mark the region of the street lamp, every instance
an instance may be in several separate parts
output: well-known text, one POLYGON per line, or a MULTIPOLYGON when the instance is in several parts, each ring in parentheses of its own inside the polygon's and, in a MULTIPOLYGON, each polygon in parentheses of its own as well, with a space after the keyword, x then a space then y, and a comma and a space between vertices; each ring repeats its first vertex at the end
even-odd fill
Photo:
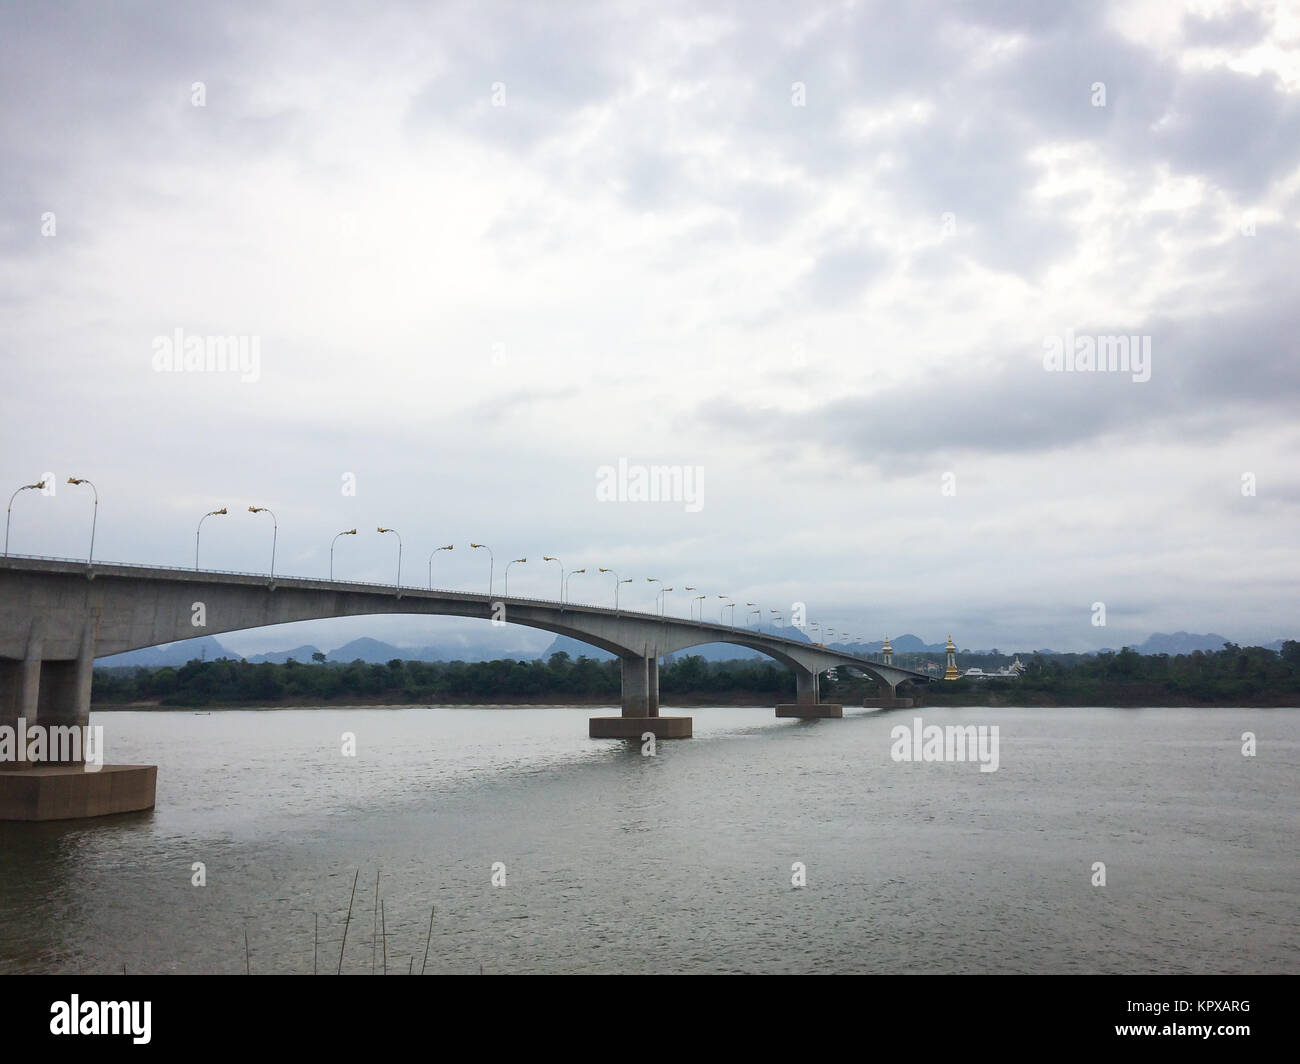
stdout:
POLYGON ((98 502, 97 490, 91 481, 81 478, 69 476, 67 483, 73 485, 77 485, 86 484, 92 487, 94 494, 94 505, 92 517, 92 530, 90 544, 90 550, 88 556, 88 565, 92 563, 98 502))
POLYGON ((718 598, 728 600, 721 609, 720 612, 720 622, 725 624, 725 618, 722 616, 725 610, 729 605, 732 609, 732 625, 734 628, 734 616, 735 602, 728 596, 720 594, 718 598))
POLYGON ((574 575, 582 574, 586 572, 586 568, 581 568, 569 572, 565 581, 565 597, 567 601, 567 583, 572 577, 574 575))
POLYGON ((340 536, 357 534, 357 528, 341 532, 336 535, 331 542, 330 557, 330 579, 333 580, 333 560, 335 543, 340 536))
POLYGON ((14 499, 22 490, 43 490, 47 484, 43 479, 36 483, 22 486, 14 492, 9 501, 6 523, 5 550, 5 556, 8 557, 9 532, 9 528, 12 506, 14 499))
POLYGON ((435 549, 429 556, 428 569, 428 582, 429 590, 432 590, 432 580, 431 571, 433 556, 440 551, 453 549, 453 545, 447 545, 435 549))
POLYGON ((813 641, 819 645, 821 642, 820 627, 819 622, 809 622, 808 627, 816 630, 816 637, 813 641))
POLYGON ((273 546, 271 564, 270 575, 273 579, 274 573, 274 566, 276 546, 278 535, 278 521, 273 512, 264 507, 259 507, 249 506, 248 511, 254 514, 266 512, 272 516, 273 522, 273 546))
MULTIPOLYGON (((660 583, 663 587, 662 581, 657 578, 646 578, 647 582, 660 583)), ((659 594, 660 593, 656 592, 656 612, 659 599, 659 594)))
POLYGON ((557 563, 561 569, 561 590, 560 601, 563 602, 564 592, 564 571, 562 563, 559 559, 553 556, 543 556, 543 561, 552 561, 557 563))
POLYGON ((197 572, 199 566, 199 538, 203 521, 210 516, 227 515, 227 510, 224 506, 223 508, 209 512, 201 518, 196 530, 196 545, 195 568, 197 572))
MULTIPOLYGON (((759 619, 757 627, 760 632, 761 630, 761 610, 751 610, 750 612, 759 612, 759 619)), ((746 602, 745 605, 752 607, 757 607, 757 604, 752 602, 746 602)), ((733 614, 733 622, 734 620, 734 612, 733 614)))
POLYGON ((700 623, 702 623, 703 602, 708 596, 704 594, 700 594, 693 599, 691 605, 691 619, 694 620, 694 602, 699 601, 701 605, 701 614, 700 623))
POLYGON ((666 594, 674 590, 674 587, 665 587, 660 590, 657 597, 661 602, 658 612, 661 617, 666 616, 666 594))
POLYGON ((783 615, 780 611, 774 610, 769 610, 768 612, 776 616, 777 618, 778 627, 784 627, 783 620, 783 615))
POLYGON ((399 544, 399 548, 397 570, 397 577, 396 586, 400 587, 401 583, 400 579, 401 565, 402 546, 400 534, 393 528, 377 527, 377 532, 382 533, 392 533, 397 537, 399 544))
POLYGON ((510 561, 506 567, 504 577, 504 588, 503 597, 508 597, 508 580, 509 568, 514 564, 527 562, 526 556, 510 561))
POLYGON ((615 590, 616 612, 619 612, 619 585, 622 583, 629 583, 633 582, 632 578, 620 579, 617 573, 611 569, 605 568, 598 568, 598 573, 609 573, 615 576, 615 590))
POLYGON ((489 583, 489 597, 493 594, 493 580, 494 558, 490 549, 485 545, 477 543, 470 543, 470 549, 484 549, 488 551, 490 560, 489 583))

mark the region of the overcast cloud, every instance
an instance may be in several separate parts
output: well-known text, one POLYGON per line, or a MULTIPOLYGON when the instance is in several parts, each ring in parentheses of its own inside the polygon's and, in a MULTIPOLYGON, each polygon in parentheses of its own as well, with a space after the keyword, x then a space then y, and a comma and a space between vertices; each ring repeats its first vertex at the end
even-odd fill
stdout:
MULTIPOLYGON (((278 571, 324 576, 334 532, 358 527, 335 551, 337 576, 391 580, 399 529, 406 582, 423 582, 432 549, 438 585, 486 588, 486 542, 518 594, 554 595, 562 557, 576 598, 612 603, 610 568, 633 578, 623 603, 650 609, 655 577, 780 610, 804 601, 810 618, 870 639, 907 632, 975 647, 1087 649, 1139 641, 1154 630, 1215 631, 1244 642, 1295 636, 1300 505, 1300 12, 1293 3, 1022 3, 311 4, 9 3, 0 8, 0 463, 5 493, 53 471, 58 494, 23 493, 13 504, 13 552, 84 556, 91 518, 89 493, 63 483, 70 473, 95 481, 101 497, 95 554, 101 559, 191 565, 198 517, 225 504, 232 513, 204 524, 203 565, 253 571, 269 565, 271 524, 247 505, 270 506, 279 518, 278 571), (704 505, 597 501, 597 469, 627 462, 704 467, 704 505), (1047 336, 1148 337, 1151 375, 1044 370, 1047 336), (155 337, 256 336, 258 373, 155 372, 155 337), (1107 627, 1093 626, 1093 602, 1107 604, 1107 627)), ((233 647, 336 646, 361 633, 422 646, 465 622, 347 621, 228 639, 233 647)), ((503 646, 545 647, 548 635, 500 636, 503 646)))

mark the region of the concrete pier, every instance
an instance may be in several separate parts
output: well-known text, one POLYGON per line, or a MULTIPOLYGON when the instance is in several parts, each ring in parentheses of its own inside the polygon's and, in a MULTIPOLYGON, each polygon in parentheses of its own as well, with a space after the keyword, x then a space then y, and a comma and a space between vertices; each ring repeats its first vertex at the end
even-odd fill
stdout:
POLYGON ((0 771, 0 820, 19 821, 43 821, 88 818, 151 809, 155 806, 157 767, 150 765, 104 765, 97 771, 87 772, 81 764, 38 764, 24 769, 0 771))
POLYGON ((692 738, 693 719, 689 717, 659 717, 659 677, 657 652, 646 656, 629 655, 621 657, 622 703, 622 715, 617 717, 594 717, 589 719, 589 737, 594 738, 614 738, 640 740, 647 731, 659 739, 692 738))
POLYGON ((794 669, 796 676, 796 703, 778 704, 775 708, 775 716, 781 718, 822 719, 843 718, 842 704, 820 703, 819 698, 819 673, 796 665, 794 669))
POLYGON ((822 703, 811 704, 801 703, 779 704, 775 707, 775 716, 781 718, 820 719, 843 718, 842 704, 822 703))
POLYGON ((693 717, 654 717, 620 716, 616 717, 594 717, 589 719, 589 737, 594 738, 612 738, 640 740, 646 732, 653 733, 657 740, 691 738, 693 733, 693 717))

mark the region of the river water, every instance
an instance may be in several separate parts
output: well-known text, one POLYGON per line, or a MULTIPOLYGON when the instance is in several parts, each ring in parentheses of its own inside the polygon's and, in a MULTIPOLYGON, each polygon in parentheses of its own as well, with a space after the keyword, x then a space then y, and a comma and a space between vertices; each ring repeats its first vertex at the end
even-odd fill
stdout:
POLYGON ((293 972, 336 972, 354 877, 359 879, 341 964, 348 973, 390 972, 519 973, 556 972, 1300 972, 1297 894, 1300 889, 1300 712, 1287 709, 923 709, 912 711, 847 710, 845 720, 776 721, 771 709, 693 708, 695 739, 660 743, 653 757, 636 744, 586 738, 588 709, 341 709, 98 713, 110 762, 159 764, 156 810, 80 823, 0 824, 0 971, 17 972, 293 972), (920 716, 926 724, 998 725, 998 771, 967 763, 893 761, 890 730, 920 716), (377 873, 385 934, 373 934, 377 873), (1255 733, 1257 755, 1243 756, 1242 733, 1255 733), (344 732, 355 735, 356 756, 343 755, 344 732), (806 886, 792 885, 796 862, 805 868, 806 886))

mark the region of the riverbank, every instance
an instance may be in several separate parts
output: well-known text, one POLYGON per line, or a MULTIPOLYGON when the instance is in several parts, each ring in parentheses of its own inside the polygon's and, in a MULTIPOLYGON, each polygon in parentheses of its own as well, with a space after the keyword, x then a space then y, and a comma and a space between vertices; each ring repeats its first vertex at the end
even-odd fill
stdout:
MULTIPOLYGON (((506 708, 511 709, 564 707, 620 710, 620 700, 606 697, 589 697, 568 695, 493 701, 450 699, 397 701, 380 696, 341 699, 299 698, 291 704, 256 704, 234 701, 213 702, 200 705, 163 705, 158 699, 125 703, 92 703, 91 710, 95 712, 129 711, 198 712, 213 710, 285 710, 343 708, 506 708)), ((671 702, 661 701, 663 709, 714 707, 731 707, 772 708, 781 700, 770 695, 738 693, 706 694, 695 696, 674 696, 671 702)))
MULTIPOLYGON (((342 708, 408 709, 415 708, 489 708, 494 709, 573 708, 606 709, 618 713, 621 706, 617 700, 563 696, 488 702, 463 700, 394 701, 382 698, 355 698, 347 700, 301 700, 291 704, 274 705, 225 702, 193 706, 163 705, 157 701, 91 705, 92 712, 147 711, 186 713, 239 710, 263 711, 342 708)), ((1131 709, 1179 708, 1202 709, 1225 708, 1225 704, 1186 699, 1089 701, 1060 699, 1038 693, 1028 693, 1022 698, 1000 695, 923 698, 915 710, 946 708, 1011 708, 1056 709, 1100 708, 1131 709)), ((661 710, 666 716, 675 710, 710 707, 774 708, 776 702, 768 696, 718 695, 701 695, 661 701, 661 710)), ((1300 709, 1295 697, 1233 701, 1234 707, 1300 709)), ((845 709, 861 708, 857 701, 845 701, 845 709)))

